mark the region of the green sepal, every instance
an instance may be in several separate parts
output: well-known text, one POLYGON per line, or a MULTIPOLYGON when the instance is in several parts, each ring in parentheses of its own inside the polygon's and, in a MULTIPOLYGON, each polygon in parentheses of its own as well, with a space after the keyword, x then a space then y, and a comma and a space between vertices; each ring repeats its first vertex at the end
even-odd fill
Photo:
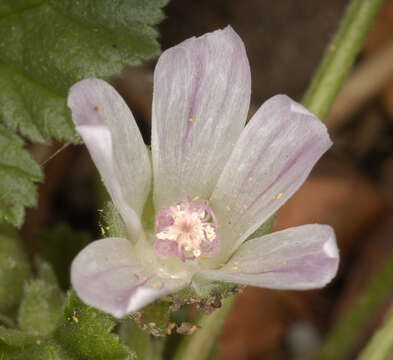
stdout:
POLYGON ((146 306, 141 310, 130 315, 130 316, 139 326, 143 330, 155 336, 163 336, 167 335, 167 330, 169 325, 171 308, 171 304, 166 301, 158 300, 146 306))
POLYGON ((19 237, 17 232, 12 227, 5 225, 0 225, 0 312, 6 313, 7 315, 15 311, 22 298, 25 283, 31 278, 31 269, 29 260, 23 243, 19 237))
POLYGON ((119 213, 111 201, 107 201, 105 208, 102 211, 102 216, 100 220, 100 229, 102 237, 115 237, 128 238, 128 232, 125 224, 119 213))
POLYGON ((130 318, 126 318, 120 325, 119 334, 122 342, 135 352, 137 356, 137 359, 150 360, 157 360, 162 359, 162 354, 166 342, 166 338, 162 337, 153 336, 148 331, 142 330, 140 326, 135 321, 130 318))

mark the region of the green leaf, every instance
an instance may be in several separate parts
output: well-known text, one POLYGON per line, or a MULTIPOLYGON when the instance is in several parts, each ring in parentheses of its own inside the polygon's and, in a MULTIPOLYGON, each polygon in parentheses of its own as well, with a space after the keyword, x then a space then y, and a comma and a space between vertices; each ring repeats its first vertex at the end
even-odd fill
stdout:
POLYGON ((0 344, 4 344, 10 346, 17 347, 21 347, 39 342, 41 341, 41 336, 35 334, 29 333, 16 329, 10 329, 0 326, 0 344))
POLYGON ((64 315, 64 323, 56 332, 55 339, 62 344, 64 348, 76 355, 76 359, 97 360, 135 360, 135 354, 124 345, 119 342, 119 337, 111 332, 116 324, 110 316, 83 304, 77 297, 74 291, 71 291, 67 297, 64 315))
POLYGON ((19 303, 22 297, 25 282, 29 280, 31 275, 30 264, 25 249, 21 240, 18 236, 17 232, 8 226, 0 225, 0 311, 6 313, 7 315, 14 310, 19 303))
POLYGON ((41 257, 51 264, 55 272, 60 284, 63 289, 68 289, 70 284, 70 274, 69 272, 72 260, 82 248, 86 246, 91 240, 89 235, 83 232, 75 232, 68 226, 64 224, 60 224, 50 230, 40 231, 35 234, 39 240, 39 247, 38 252, 41 257))
POLYGON ((37 339, 34 344, 30 345, 26 345, 19 347, 15 347, 7 346, 0 344, 0 359, 15 360, 80 360, 77 358, 72 356, 55 341, 50 339, 46 340, 37 339))
POLYGON ((32 280, 25 289, 25 295, 20 307, 19 312, 18 321, 20 329, 30 332, 45 335, 51 333, 59 324, 62 314, 62 308, 64 301, 64 296, 58 287, 40 279, 32 280))
POLYGON ((24 214, 24 207, 36 205, 35 183, 43 179, 37 164, 32 161, 20 140, 15 136, 10 139, 8 134, 17 132, 33 142, 50 143, 51 138, 63 141, 78 142, 66 103, 66 98, 69 87, 79 80, 90 77, 108 78, 120 73, 124 65, 139 65, 141 61, 155 57, 160 51, 154 26, 164 18, 162 8, 169 0, 81 0, 77 1, 35 0, 0 0, 0 155, 3 147, 8 147, 13 156, 9 157, 0 156, 0 221, 4 220, 18 226, 22 225, 24 214), (19 166, 26 160, 26 167, 19 166))
POLYGON ((23 142, 18 136, 11 133, 0 124, 0 222, 9 222, 16 226, 21 226, 24 216, 24 206, 34 206, 36 203, 36 187, 34 183, 42 179, 41 167, 33 160, 27 151, 23 148, 23 142))
POLYGON ((246 239, 246 241, 259 237, 263 236, 269 233, 270 233, 276 222, 277 214, 274 214, 264 223, 252 234, 246 239))
POLYGON ((0 326, 4 326, 8 328, 13 328, 15 327, 15 323, 13 319, 3 314, 0 314, 0 326))

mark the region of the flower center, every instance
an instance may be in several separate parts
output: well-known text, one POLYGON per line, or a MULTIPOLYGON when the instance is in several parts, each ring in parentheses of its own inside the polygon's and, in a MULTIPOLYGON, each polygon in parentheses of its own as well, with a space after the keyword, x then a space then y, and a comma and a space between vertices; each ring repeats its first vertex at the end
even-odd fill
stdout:
POLYGON ((217 252, 219 245, 217 233, 217 222, 214 214, 206 202, 188 199, 160 211, 156 217, 156 237, 155 250, 157 255, 162 258, 167 258, 172 254, 178 257, 182 261, 193 260, 202 256, 212 256, 217 252))

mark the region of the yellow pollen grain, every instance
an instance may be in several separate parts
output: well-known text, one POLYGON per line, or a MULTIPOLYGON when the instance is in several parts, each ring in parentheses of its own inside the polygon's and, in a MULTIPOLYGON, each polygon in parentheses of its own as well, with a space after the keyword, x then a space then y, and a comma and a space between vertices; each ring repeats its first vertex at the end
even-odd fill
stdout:
POLYGON ((279 193, 276 197, 276 199, 280 199, 283 195, 283 193, 279 193))
POLYGON ((263 260, 264 258, 264 256, 260 256, 260 259, 263 260))
POLYGON ((153 288, 157 289, 158 287, 159 289, 159 285, 155 283, 154 285, 153 283, 153 288))
POLYGON ((144 277, 143 280, 146 281, 147 279, 147 277, 144 277))
POLYGON ((122 297, 118 297, 117 300, 118 302, 122 302, 123 300, 123 298, 122 297))
POLYGON ((200 260, 207 260, 207 257, 202 255, 200 258, 202 259, 200 260))
POLYGON ((94 106, 93 109, 93 110, 97 112, 99 109, 99 107, 98 106, 94 106))
POLYGON ((79 319, 74 315, 73 314, 72 318, 75 323, 78 323, 79 321, 79 319))
POLYGON ((206 270, 210 270, 212 268, 210 266, 206 266, 206 270))
POLYGON ((226 265, 224 264, 223 263, 218 266, 223 267, 226 265))
POLYGON ((234 270, 238 270, 238 266, 232 266, 232 268, 230 269, 234 270))
POLYGON ((199 199, 199 196, 195 196, 193 199, 193 201, 195 201, 199 199))
POLYGON ((194 123, 195 121, 195 119, 191 117, 189 118, 189 122, 194 123))
POLYGON ((227 211, 231 211, 231 207, 228 205, 227 204, 226 209, 227 211))
POLYGON ((283 259, 282 264, 286 265, 288 263, 286 262, 288 261, 284 260, 283 259))

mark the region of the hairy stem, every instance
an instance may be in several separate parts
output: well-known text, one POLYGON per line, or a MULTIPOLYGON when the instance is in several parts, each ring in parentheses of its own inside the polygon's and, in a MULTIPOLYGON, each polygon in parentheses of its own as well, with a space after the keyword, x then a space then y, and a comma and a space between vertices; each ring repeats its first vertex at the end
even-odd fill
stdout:
POLYGON ((303 100, 304 105, 321 119, 325 119, 335 98, 348 74, 356 58, 363 46, 364 40, 383 1, 384 0, 351 0, 349 5, 332 40, 325 51, 324 56, 310 84, 303 100))
POLYGON ((378 331, 374 335, 369 343, 359 356, 357 360, 366 360, 370 359, 377 360, 384 360, 389 359, 389 356, 392 356, 393 352, 393 305, 392 305, 386 318, 384 323, 378 331))

